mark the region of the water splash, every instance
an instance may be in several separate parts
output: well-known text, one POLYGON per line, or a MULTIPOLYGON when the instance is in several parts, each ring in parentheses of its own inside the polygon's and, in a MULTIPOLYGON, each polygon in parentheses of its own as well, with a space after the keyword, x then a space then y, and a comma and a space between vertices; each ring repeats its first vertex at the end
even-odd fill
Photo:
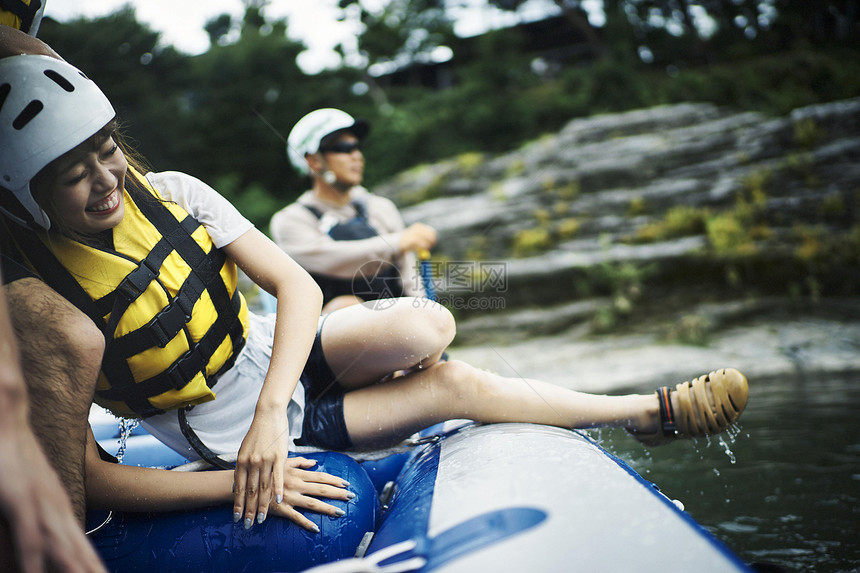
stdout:
POLYGON ((118 440, 119 444, 119 448, 115 456, 119 464, 122 463, 127 446, 127 440, 133 431, 140 423, 140 419, 118 418, 119 436, 118 440))
POLYGON ((586 434, 590 437, 601 447, 605 447, 604 440, 602 432, 602 428, 598 427, 599 428, 591 428, 584 430, 586 434))
POLYGON ((728 456, 731 464, 736 464, 736 458, 729 446, 729 444, 721 435, 719 438, 719 443, 724 449, 725 454, 728 456))
POLYGON ((718 443, 723 447, 725 454, 729 457, 731 465, 736 463, 736 457, 730 448, 730 444, 734 444, 742 432, 742 428, 738 424, 733 424, 728 427, 724 433, 719 435, 718 443))

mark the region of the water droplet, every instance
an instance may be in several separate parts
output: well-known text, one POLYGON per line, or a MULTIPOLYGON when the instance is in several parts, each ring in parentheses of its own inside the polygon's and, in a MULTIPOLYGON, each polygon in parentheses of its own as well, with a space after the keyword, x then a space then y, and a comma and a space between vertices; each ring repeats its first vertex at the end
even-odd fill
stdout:
POLYGON ((132 432, 140 423, 140 419, 117 418, 118 422, 120 436, 118 440, 119 444, 119 448, 115 456, 118 463, 122 463, 127 446, 127 441, 132 432))
POLYGON ((726 454, 729 458, 731 463, 734 464, 736 463, 736 458, 734 454, 730 448, 728 443, 724 440, 722 436, 718 439, 721 446, 722 445, 726 454))

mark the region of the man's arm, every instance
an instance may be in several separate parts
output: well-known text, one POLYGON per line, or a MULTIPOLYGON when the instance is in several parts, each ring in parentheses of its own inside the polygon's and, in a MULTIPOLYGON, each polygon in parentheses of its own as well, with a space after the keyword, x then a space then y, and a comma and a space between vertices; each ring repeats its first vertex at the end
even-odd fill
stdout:
POLYGON ((5 289, 0 288, 0 461, 0 570, 15 570, 15 562, 24 573, 44 571, 46 564, 52 564, 58 571, 104 571, 98 557, 81 530, 64 489, 48 462, 30 428, 28 417, 27 391, 19 364, 17 347, 9 319, 5 298, 5 289))
POLYGON ((11 56, 26 54, 45 55, 60 59, 59 55, 45 43, 14 28, 0 24, 0 58, 11 56))

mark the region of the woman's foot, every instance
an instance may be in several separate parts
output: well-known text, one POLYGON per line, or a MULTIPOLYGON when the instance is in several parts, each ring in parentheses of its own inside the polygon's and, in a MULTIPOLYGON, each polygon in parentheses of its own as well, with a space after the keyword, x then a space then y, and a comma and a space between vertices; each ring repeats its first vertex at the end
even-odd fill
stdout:
POLYGON ((628 428, 628 432, 639 441, 647 445, 661 445, 677 438, 703 437, 720 433, 724 431, 739 418, 746 405, 748 397, 748 383, 746 377, 735 369, 728 368, 712 372, 690 381, 678 384, 674 390, 664 386, 657 390, 658 408, 646 413, 646 420, 636 427, 628 428))

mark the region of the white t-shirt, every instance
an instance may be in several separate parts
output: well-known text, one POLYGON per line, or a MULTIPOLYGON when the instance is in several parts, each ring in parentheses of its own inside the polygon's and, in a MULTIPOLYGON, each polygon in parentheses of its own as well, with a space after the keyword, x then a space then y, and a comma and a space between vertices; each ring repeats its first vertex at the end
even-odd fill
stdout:
POLYGON ((157 173, 148 173, 145 178, 165 199, 176 203, 191 215, 206 228, 216 247, 221 248, 230 244, 254 226, 226 199, 211 187, 193 176, 173 171, 157 173))
MULTIPOLYGON (((217 454, 236 454, 250 426, 271 358, 275 319, 275 315, 259 316, 249 313, 250 329, 247 342, 231 369, 222 375, 213 389, 217 398, 194 407, 187 414, 188 422, 203 443, 217 454)), ((179 172, 147 173, 146 178, 165 198, 178 204, 205 227, 217 247, 228 245, 254 226, 228 201, 209 186, 194 177, 179 172)), ((158 439, 187 458, 194 460, 200 458, 190 447, 179 426, 177 412, 169 411, 143 420, 142 425, 158 439)), ((301 435, 305 400, 303 385, 298 383, 287 408, 291 442, 301 435)))

